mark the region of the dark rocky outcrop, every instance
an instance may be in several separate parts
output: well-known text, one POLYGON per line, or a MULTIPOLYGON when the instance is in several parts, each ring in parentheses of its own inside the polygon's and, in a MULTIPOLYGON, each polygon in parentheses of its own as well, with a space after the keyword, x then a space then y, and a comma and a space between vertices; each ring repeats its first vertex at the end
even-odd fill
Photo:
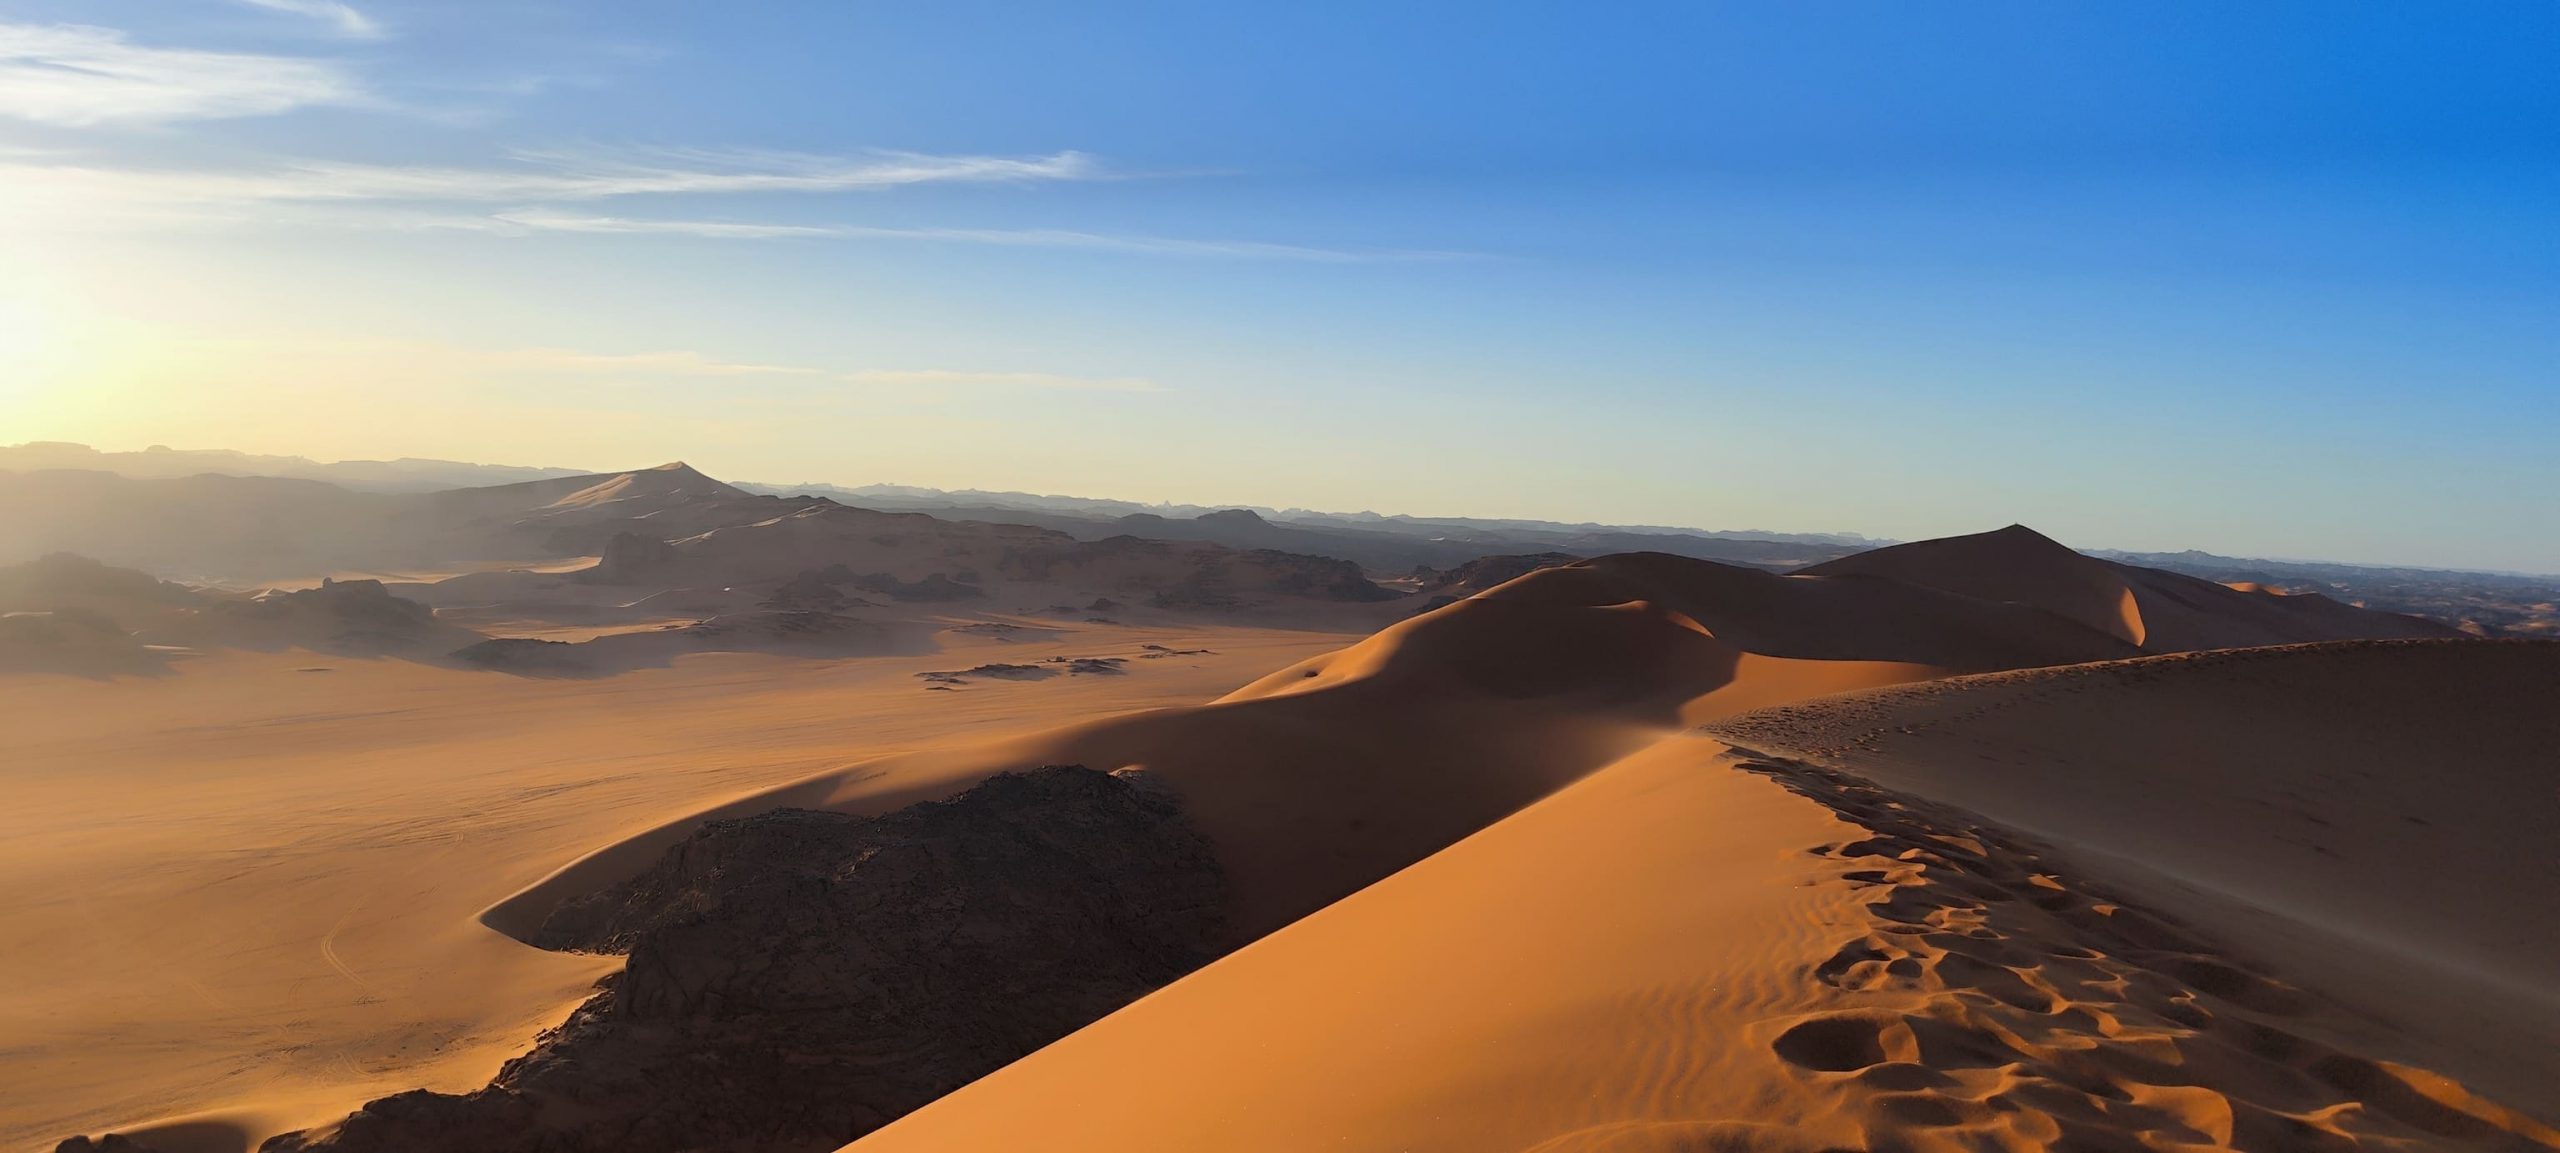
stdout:
POLYGON ((321 651, 350 654, 409 653, 440 656, 478 638, 476 634, 439 622, 430 606, 391 594, 382 581, 370 579, 324 580, 317 587, 285 592, 269 592, 251 600, 214 602, 207 611, 212 624, 224 637, 255 646, 299 642, 321 651))
POLYGON ((832 612, 869 603, 844 593, 838 586, 854 579, 849 571, 837 576, 834 570, 841 570, 844 566, 831 566, 831 569, 808 569, 779 584, 760 602, 762 607, 781 610, 811 610, 832 612))
POLYGON ((54 1153, 157 1153, 152 1148, 124 1135, 110 1133, 95 1139, 85 1136, 76 1136, 63 1140, 56 1145, 54 1153))
POLYGON ((203 595, 182 585, 161 581, 139 570, 110 566, 92 558, 70 553, 54 553, 23 563, 0 567, 0 611, 48 611, 68 607, 135 604, 190 606, 203 601, 203 595))
POLYGON ((1404 595, 1369 581, 1360 566, 1349 561, 1256 548, 1239 554, 1247 563, 1266 572, 1270 588, 1280 593, 1317 599, 1355 603, 1394 600, 1404 595))
POLYGON ((616 533, 605 542, 597 565, 579 574, 579 579, 595 583, 616 584, 643 580, 675 563, 680 557, 678 550, 665 539, 640 533, 624 531, 616 533))
POLYGON ((376 1101, 333 1127, 274 1138, 265 1153, 388 1151, 499 1153, 650 1153, 690 1150, 787 1153, 833 1149, 1202 965, 1228 947, 1216 859, 1170 795, 1137 776, 1058 766, 995 777, 956 797, 870 818, 799 809, 707 824, 641 876, 557 908, 536 936, 545 947, 629 954, 626 969, 486 1088, 463 1096, 413 1091, 376 1101))
POLYGON ((1435 569, 1422 565, 1413 570, 1412 577, 1423 589, 1457 598, 1492 588, 1538 569, 1571 564, 1583 559, 1575 554, 1556 552, 1525 554, 1487 555, 1448 569, 1435 569))
POLYGON ((873 573, 854 578, 851 583, 857 588, 887 596, 899 602, 937 603, 979 598, 985 595, 984 591, 972 584, 961 582, 943 573, 934 573, 914 582, 903 581, 888 573, 873 573))

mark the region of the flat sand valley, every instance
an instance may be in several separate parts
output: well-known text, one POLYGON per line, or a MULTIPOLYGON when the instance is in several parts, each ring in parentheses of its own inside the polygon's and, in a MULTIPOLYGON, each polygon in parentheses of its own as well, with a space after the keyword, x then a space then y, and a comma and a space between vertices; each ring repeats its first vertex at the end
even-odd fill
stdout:
POLYGON ((809 660, 763 654, 704 654, 606 679, 541 679, 303 652, 225 652, 178 661, 171 676, 106 680, 30 675, 0 679, 0 755, 9 803, 0 807, 0 1109, 0 1148, 44 1148, 68 1133, 215 1111, 207 1123, 154 1137, 162 1147, 238 1148, 248 1135, 313 1123, 375 1096, 419 1086, 456 1090, 481 1083, 621 961, 533 950, 478 924, 479 911, 591 849, 738 796, 880 756, 994 740, 1101 714, 1196 703, 1355 639, 1341 634, 1213 626, 1167 629, 1084 626, 1012 640, 951 632, 926 656, 809 660), (1086 656, 1123 656, 1127 672, 929 686, 918 673, 1086 656))

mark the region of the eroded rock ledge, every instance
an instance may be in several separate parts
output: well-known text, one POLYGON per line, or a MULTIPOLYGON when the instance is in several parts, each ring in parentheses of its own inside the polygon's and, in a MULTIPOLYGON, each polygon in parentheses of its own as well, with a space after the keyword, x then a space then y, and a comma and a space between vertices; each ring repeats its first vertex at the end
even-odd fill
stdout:
POLYGON ((629 954, 627 968, 483 1089, 463 1096, 413 1091, 374 1101, 334 1126, 276 1137, 263 1153, 548 1153, 834 1149, 1203 965, 1228 948, 1217 860, 1169 794, 1136 779, 1071 765, 997 776, 954 798, 871 817, 791 809, 707 825, 643 875, 555 910, 537 936, 545 947, 629 954))

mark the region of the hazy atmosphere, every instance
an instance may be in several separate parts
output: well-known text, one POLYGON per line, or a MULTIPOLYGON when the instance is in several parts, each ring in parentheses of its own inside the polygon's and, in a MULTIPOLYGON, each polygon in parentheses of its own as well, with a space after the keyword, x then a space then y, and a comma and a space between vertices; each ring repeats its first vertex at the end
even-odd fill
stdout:
POLYGON ((1017 489, 1134 499, 1922 536, 2025 520, 2078 545, 2559 572, 2559 329, 2556 12, 2541 6, 1736 6, 1626 10, 1136 6, 543 4, 12 0, 0 16, 0 437, 364 457, 423 456, 608 470, 683 458, 723 478, 1017 489))

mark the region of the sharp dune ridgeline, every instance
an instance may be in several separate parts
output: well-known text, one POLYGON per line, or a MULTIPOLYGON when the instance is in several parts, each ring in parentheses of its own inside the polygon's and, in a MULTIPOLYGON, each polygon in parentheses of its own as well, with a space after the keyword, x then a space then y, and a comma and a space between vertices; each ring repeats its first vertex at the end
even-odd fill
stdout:
MULTIPOLYGON (((2557 644, 2468 639, 2450 623, 2090 557, 2022 527, 1829 557, 1792 571, 1650 550, 1589 557, 1534 547, 1410 570, 1184 534, 1106 535, 755 493, 677 465, 435 492, 366 492, 303 481, 35 472, 6 483, 156 518, 157 531, 19 516, 8 539, 44 553, 0 572, 0 706, 22 746, 0 1015, 33 1043, 0 1053, 0 1077, 43 1098, 0 1106, 0 1138, 39 1147, 233 1151, 1126 1150, 2529 1149, 2558 1147, 2548 838, 2557 644)), ((1270 522, 1208 513, 1209 529, 1296 543, 1270 522)))

